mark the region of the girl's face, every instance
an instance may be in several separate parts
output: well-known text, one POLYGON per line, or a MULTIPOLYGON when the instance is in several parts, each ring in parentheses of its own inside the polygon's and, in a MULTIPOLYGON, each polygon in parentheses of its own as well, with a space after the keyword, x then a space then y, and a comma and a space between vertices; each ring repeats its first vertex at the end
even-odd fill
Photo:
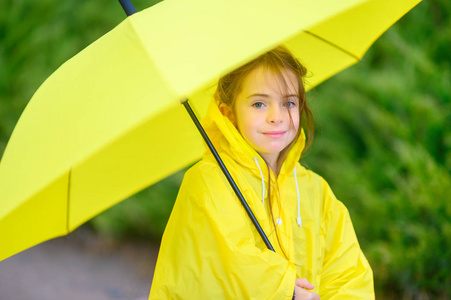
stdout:
POLYGON ((283 79, 272 71, 263 67, 259 67, 251 71, 244 81, 240 92, 237 96, 235 102, 234 109, 232 109, 225 104, 220 104, 220 109, 223 114, 228 117, 249 144, 267 161, 274 167, 280 152, 292 142, 296 135, 299 125, 299 105, 298 80, 294 73, 288 70, 281 71, 283 79))

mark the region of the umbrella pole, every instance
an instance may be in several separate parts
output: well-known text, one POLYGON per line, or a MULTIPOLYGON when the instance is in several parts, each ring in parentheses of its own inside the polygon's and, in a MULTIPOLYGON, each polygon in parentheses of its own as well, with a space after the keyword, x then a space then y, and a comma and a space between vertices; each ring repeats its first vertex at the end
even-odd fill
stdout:
MULTIPOLYGON (((269 250, 275 252, 275 251, 266 235, 255 217, 251 209, 244 198, 238 187, 231 176, 222 160, 208 137, 189 104, 187 99, 181 104, 183 104, 196 126, 210 150, 218 163, 222 171, 226 177, 232 188, 242 204, 264 242, 269 250)), ((129 16, 137 12, 130 0, 118 0, 128 17, 129 16)))
POLYGON ((218 163, 222 171, 226 177, 232 188, 242 204, 264 242, 269 250, 275 252, 275 251, 266 235, 255 217, 251 209, 248 205, 242 194, 230 174, 222 160, 211 142, 209 138, 193 111, 187 100, 182 103, 199 131, 207 145, 210 150, 218 163))

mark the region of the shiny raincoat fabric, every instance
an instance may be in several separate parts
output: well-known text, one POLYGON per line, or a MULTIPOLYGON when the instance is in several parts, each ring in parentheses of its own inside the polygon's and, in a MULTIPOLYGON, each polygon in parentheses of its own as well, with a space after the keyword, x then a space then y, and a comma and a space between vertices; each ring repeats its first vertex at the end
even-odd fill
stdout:
POLYGON ((372 271, 359 246, 347 209, 335 197, 325 180, 311 171, 307 170, 298 163, 305 142, 304 133, 289 152, 277 178, 272 173, 268 183, 268 170, 264 161, 242 137, 228 119, 222 116, 213 101, 204 121, 206 131, 276 251, 268 250, 212 155, 208 151, 202 160, 190 169, 186 173, 163 237, 149 299, 292 299, 295 279, 305 277, 315 286, 314 292, 318 293, 322 299, 374 299, 372 271), (266 198, 262 199, 263 190, 262 175, 265 181, 266 198), (298 211, 302 221, 302 227, 297 223, 298 211), (270 214, 270 200, 275 222, 270 214), (266 195, 270 184, 270 199, 266 195))

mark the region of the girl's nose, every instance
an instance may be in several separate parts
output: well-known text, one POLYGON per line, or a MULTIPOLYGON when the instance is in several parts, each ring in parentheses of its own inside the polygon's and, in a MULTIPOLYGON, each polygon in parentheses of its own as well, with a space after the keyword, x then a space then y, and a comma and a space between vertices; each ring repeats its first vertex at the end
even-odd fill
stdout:
POLYGON ((276 106, 270 106, 268 113, 267 119, 269 123, 274 124, 278 124, 282 122, 283 120, 282 112, 280 107, 276 106))

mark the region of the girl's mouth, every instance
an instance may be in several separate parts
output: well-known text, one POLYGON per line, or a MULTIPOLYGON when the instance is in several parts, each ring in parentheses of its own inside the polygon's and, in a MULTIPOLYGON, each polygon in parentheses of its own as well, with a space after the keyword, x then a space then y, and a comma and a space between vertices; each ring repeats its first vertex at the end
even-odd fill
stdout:
POLYGON ((268 137, 275 139, 277 139, 283 137, 285 135, 286 131, 271 131, 269 132, 264 132, 263 134, 268 137))

